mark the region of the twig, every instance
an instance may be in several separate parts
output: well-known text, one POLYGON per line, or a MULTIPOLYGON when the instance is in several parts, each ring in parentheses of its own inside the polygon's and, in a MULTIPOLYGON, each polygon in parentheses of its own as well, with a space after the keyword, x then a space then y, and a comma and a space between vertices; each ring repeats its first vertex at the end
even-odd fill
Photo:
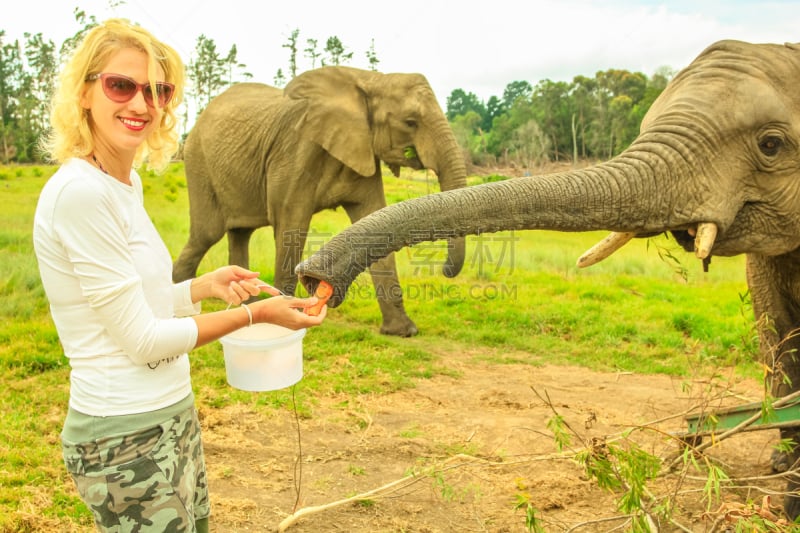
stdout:
POLYGON ((693 531, 674 520, 674 519, 670 518, 669 520, 670 524, 671 524, 678 528, 686 533, 693 533, 693 531))
POLYGON ((292 406, 293 408, 296 431, 298 452, 294 465, 294 484, 296 495, 296 497, 293 509, 296 510, 300 502, 302 483, 302 463, 303 459, 302 442, 302 438, 298 411, 297 408, 295 393, 295 385, 293 385, 291 389, 292 406))
MULTIPOLYGON (((754 482, 778 480, 795 476, 800 472, 797 468, 783 472, 768 475, 733 478, 729 478, 727 484, 747 482, 754 482)), ((706 478, 688 475, 684 478, 694 481, 705 482, 706 478)), ((748 486, 740 486, 737 488, 743 488, 748 486)), ((756 488, 755 486, 750 488, 756 488)))
POLYGON ((565 533, 570 533, 584 527, 613 521, 630 520, 633 515, 621 515, 610 517, 600 518, 579 523, 574 525, 565 531, 565 533))
POLYGON ((276 531, 283 532, 295 523, 301 518, 306 515, 318 513, 329 509, 350 503, 367 499, 381 492, 395 487, 409 481, 415 482, 420 480, 414 473, 398 480, 369 491, 344 499, 317 506, 301 508, 281 521, 276 531))
POLYGON ((714 532, 718 530, 718 528, 723 522, 726 518, 725 514, 721 513, 714 521, 711 525, 709 531, 713 533, 714 532))
MULTIPOLYGON (((304 516, 321 512, 350 503, 361 501, 380 495, 384 492, 398 487, 403 488, 418 482, 424 477, 416 472, 377 488, 343 499, 317 506, 307 507, 297 510, 280 522, 277 529, 278 533, 282 533, 304 516)), ((444 466, 458 459, 467 459, 471 462, 479 461, 484 462, 480 459, 462 454, 458 454, 443 462, 441 466, 429 469, 430 472, 447 470, 464 466, 469 463, 462 463, 444 468, 444 466)))

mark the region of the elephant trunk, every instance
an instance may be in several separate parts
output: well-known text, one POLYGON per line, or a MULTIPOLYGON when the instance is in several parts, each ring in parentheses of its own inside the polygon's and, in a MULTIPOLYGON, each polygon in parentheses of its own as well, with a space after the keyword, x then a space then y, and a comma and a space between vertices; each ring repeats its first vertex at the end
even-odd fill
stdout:
POLYGON ((669 229, 686 229, 701 221, 682 219, 675 213, 687 211, 673 209, 665 197, 657 198, 651 194, 641 194, 641 190, 653 190, 655 175, 671 173, 669 164, 659 164, 645 155, 629 153, 603 164, 585 169, 549 175, 519 178, 442 192, 394 204, 371 214, 336 236, 314 255, 295 268, 301 282, 312 291, 322 278, 334 286, 334 295, 328 304, 335 308, 343 299, 352 281, 373 262, 401 248, 427 241, 508 230, 532 230, 589 231, 602 229, 635 234, 656 234, 669 229))
MULTIPOLYGON (((442 120, 431 130, 433 134, 431 139, 421 144, 419 155, 424 165, 434 171, 437 175, 441 191, 448 191, 466 187, 466 167, 463 154, 446 119, 442 115, 442 120), (429 158, 424 146, 437 146, 436 150, 437 154, 429 158)), ((466 244, 465 237, 448 237, 447 257, 442 269, 443 274, 450 279, 457 276, 463 267, 466 254, 466 244)))

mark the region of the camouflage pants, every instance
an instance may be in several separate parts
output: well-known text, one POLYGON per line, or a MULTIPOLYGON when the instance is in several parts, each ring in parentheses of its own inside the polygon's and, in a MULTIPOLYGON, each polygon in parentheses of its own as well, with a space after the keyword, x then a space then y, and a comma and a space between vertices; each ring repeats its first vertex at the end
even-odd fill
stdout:
POLYGON ((106 437, 82 443, 71 443, 62 438, 64 460, 82 498, 92 512, 99 530, 105 532, 191 532, 207 530, 209 507, 206 474, 197 411, 192 406, 154 426, 121 435, 106 437))

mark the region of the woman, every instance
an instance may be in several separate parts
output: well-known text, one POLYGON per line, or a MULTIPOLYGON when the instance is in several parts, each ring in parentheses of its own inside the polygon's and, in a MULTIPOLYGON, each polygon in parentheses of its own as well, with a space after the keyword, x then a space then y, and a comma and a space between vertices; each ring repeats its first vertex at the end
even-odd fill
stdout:
POLYGON ((274 297, 246 305, 242 302, 264 291, 275 297, 280 293, 258 279, 258 273, 231 265, 176 285, 171 284, 171 257, 144 209, 141 179, 134 169, 145 161, 154 169, 163 169, 177 148, 176 109, 182 98, 184 75, 179 55, 147 31, 124 20, 112 19, 90 30, 61 73, 52 108, 52 132, 46 147, 52 158, 62 165, 42 190, 34 219, 34 245, 41 275, 59 337, 71 365, 69 409, 61 436, 65 462, 100 531, 208 531, 209 503, 200 431, 191 388, 188 351, 255 322, 270 322, 293 329, 320 325, 326 310, 315 317, 299 311, 316 303, 317 298, 274 297), (240 307, 199 315, 199 301, 213 297, 240 307))

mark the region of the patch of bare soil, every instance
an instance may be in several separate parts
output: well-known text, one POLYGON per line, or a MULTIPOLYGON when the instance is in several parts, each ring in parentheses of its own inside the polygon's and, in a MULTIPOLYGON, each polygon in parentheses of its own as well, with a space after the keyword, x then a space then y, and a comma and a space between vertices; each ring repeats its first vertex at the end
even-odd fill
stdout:
MULTIPOLYGON (((452 361, 461 376, 419 380, 415 388, 387 395, 327 398, 313 408, 312 415, 299 421, 299 430, 292 412, 268 416, 240 407, 201 409, 213 507, 212 532, 275 531, 293 510, 329 504, 400 481, 363 502, 350 502, 302 517, 285 530, 300 532, 526 532, 525 511, 514 507, 520 495, 527 494, 544 531, 610 531, 624 523, 616 506, 617 495, 599 488, 574 460, 574 453, 588 442, 600 443, 636 426, 649 427, 628 437, 646 451, 660 457, 674 456, 681 450, 673 435, 686 429, 683 414, 713 388, 710 383, 693 382, 688 393, 685 380, 671 377, 597 372, 575 367, 504 365, 452 361), (547 424, 556 410, 579 436, 566 453, 558 453, 547 424)), ((737 503, 762 500, 765 491, 782 491, 783 480, 762 480, 739 483, 746 488, 723 490, 724 508, 717 502, 708 508, 702 494, 705 471, 691 469, 687 477, 663 476, 647 485, 657 497, 679 490, 674 524, 663 525, 662 531, 718 531, 723 519, 733 519, 737 503)), ((770 451, 779 438, 776 430, 740 433, 706 451, 706 456, 736 479, 770 475, 770 451)), ((759 400, 760 383, 730 379, 725 397, 713 406, 741 404, 759 400)), ((780 495, 772 496, 772 505, 781 506, 780 495)))

